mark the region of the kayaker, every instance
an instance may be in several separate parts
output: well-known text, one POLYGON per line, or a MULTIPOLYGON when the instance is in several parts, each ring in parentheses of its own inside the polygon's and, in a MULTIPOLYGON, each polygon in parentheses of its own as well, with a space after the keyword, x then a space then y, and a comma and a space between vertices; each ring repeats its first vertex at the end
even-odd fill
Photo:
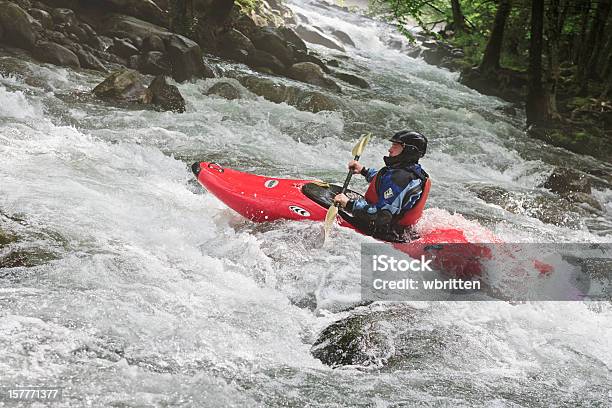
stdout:
POLYGON ((425 155, 427 148, 427 138, 418 132, 404 130, 394 134, 390 140, 389 156, 383 158, 386 166, 378 171, 373 168, 368 169, 353 159, 347 165, 354 174, 362 174, 370 184, 364 198, 353 200, 349 199, 345 194, 339 194, 334 197, 334 201, 353 214, 356 222, 362 230, 378 238, 390 241, 405 241, 405 231, 420 218, 429 190, 429 176, 418 163, 419 159, 425 155))

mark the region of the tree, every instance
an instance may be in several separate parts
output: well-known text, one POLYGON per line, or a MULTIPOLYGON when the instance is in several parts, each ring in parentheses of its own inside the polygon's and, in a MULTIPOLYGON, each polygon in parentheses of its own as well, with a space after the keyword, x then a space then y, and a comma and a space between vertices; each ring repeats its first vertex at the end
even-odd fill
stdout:
POLYGON ((456 32, 465 32, 465 18, 462 12, 461 7, 459 0, 451 0, 452 13, 453 17, 453 27, 456 32))
POLYGON ((528 91, 526 103, 526 113, 528 125, 545 123, 549 118, 548 109, 549 104, 545 89, 542 82, 542 62, 543 40, 544 10, 544 0, 532 0, 532 4, 530 30, 531 37, 530 41, 529 54, 528 91))
POLYGON ((505 24, 512 7, 511 0, 501 0, 500 4, 496 13, 492 30, 481 63, 479 67, 482 72, 485 72, 499 69, 500 65, 500 59, 502 48, 505 24))

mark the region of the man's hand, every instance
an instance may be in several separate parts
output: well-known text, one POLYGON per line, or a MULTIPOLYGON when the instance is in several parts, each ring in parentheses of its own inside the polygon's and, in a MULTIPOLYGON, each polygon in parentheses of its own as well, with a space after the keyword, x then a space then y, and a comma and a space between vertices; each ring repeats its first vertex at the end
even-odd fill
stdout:
POLYGON ((348 164, 348 169, 352 171, 354 175, 355 174, 359 174, 362 170, 365 167, 359 163, 359 162, 355 160, 351 160, 348 164))
POLYGON ((335 202, 334 203, 338 204, 343 208, 345 208, 349 200, 349 199, 346 195, 341 193, 341 194, 336 195, 333 200, 335 202))

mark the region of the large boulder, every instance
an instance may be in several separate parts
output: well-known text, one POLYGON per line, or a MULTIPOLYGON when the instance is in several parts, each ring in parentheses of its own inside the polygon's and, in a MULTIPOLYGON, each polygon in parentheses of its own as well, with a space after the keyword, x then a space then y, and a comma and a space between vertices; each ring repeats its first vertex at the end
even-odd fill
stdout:
POLYGON ((264 68, 268 69, 274 73, 281 75, 285 73, 286 69, 285 65, 277 58, 273 55, 261 50, 255 49, 248 57, 246 63, 251 67, 255 69, 259 69, 264 68))
POLYGON ((293 63, 294 59, 293 51, 289 43, 282 38, 273 28, 263 28, 255 33, 252 38, 253 45, 258 49, 266 52, 278 58, 284 65, 289 66, 293 63))
POLYGON ((37 33, 35 29, 37 23, 36 20, 20 7, 18 5, 4 1, 0 1, 0 26, 3 30, 2 41, 15 47, 30 50, 34 48, 37 38, 37 33))
POLYGON ((155 77, 148 88, 152 96, 152 103, 164 111, 173 111, 179 113, 185 112, 185 101, 176 86, 168 84, 166 81, 165 76, 160 75, 155 77))
POLYGON ((161 52, 157 51, 150 51, 137 57, 136 66, 140 72, 152 75, 171 74, 171 68, 170 63, 166 55, 161 52))
POLYGON ((311 53, 304 52, 298 49, 294 54, 296 63, 301 62, 310 62, 314 63, 320 67, 326 73, 330 75, 331 71, 327 65, 320 59, 316 56, 311 53))
POLYGON ((173 34, 166 29, 157 25, 147 22, 131 16, 117 14, 113 14, 103 22, 99 31, 110 36, 119 36, 117 37, 127 36, 133 43, 137 43, 138 41, 151 35, 155 35, 159 37, 164 41, 170 38, 173 34))
POLYGON ((296 50, 299 50, 306 53, 308 51, 305 43, 304 42, 293 29, 285 26, 277 28, 277 33, 296 50))
POLYGON ((38 42, 32 54, 39 60, 43 62, 46 62, 61 66, 67 66, 75 68, 80 68, 81 66, 78 56, 73 52, 64 46, 51 42, 45 41, 38 42))
POLYGON ((298 25, 294 31, 305 41, 314 44, 318 44, 326 47, 332 49, 344 52, 345 50, 344 48, 333 40, 326 36, 322 33, 313 29, 306 27, 303 25, 298 25))
POLYGON ((152 103, 152 96, 151 92, 146 85, 146 81, 143 75, 134 70, 125 69, 114 72, 101 83, 92 90, 93 94, 100 98, 113 100, 121 102, 148 104, 152 103))
POLYGON ((221 81, 216 83, 208 89, 204 94, 208 96, 214 95, 219 96, 228 100, 240 99, 241 94, 238 88, 232 83, 228 81, 221 81))
POLYGON ((219 38, 217 44, 217 53, 221 56, 239 62, 246 63, 248 56, 254 52, 255 48, 253 44, 249 38, 239 31, 234 29, 231 29, 219 38))
POLYGON ((69 26, 76 25, 77 21, 76 16, 73 10, 66 8, 56 8, 51 11, 51 15, 55 24, 59 25, 61 24, 69 26))
POLYGON ((352 47, 353 47, 357 46, 355 44, 349 35, 341 30, 334 29, 330 32, 334 37, 346 45, 348 45, 352 47))
POLYGON ((188 38, 175 34, 165 40, 165 45, 170 62, 172 72, 172 76, 176 81, 181 82, 188 80, 194 77, 206 77, 209 75, 206 71, 204 65, 202 51, 198 44, 188 38))
POLYGON ((591 194, 591 183, 589 178, 586 174, 571 168, 561 167, 556 167, 552 173, 546 181, 543 186, 553 192, 563 196, 567 196, 573 193, 578 193, 591 194))
POLYGON ((323 111, 339 111, 341 107, 338 101, 331 97, 320 92, 313 91, 315 92, 307 92, 302 95, 297 101, 294 105, 297 109, 305 111, 309 111, 315 113, 323 111))
POLYGON ((91 69, 104 72, 108 72, 104 64, 95 56, 81 47, 77 47, 73 52, 77 55, 80 65, 83 68, 91 69))
POLYGON ((142 48, 142 52, 157 51, 162 52, 162 53, 166 52, 165 45, 162 39, 158 36, 153 34, 148 36, 144 38, 142 48))
POLYGON ((107 51, 122 57, 120 58, 129 59, 133 55, 139 54, 139 50, 132 43, 125 39, 113 38, 113 45, 107 51))
POLYGON ((165 25, 167 22, 166 14, 156 3, 151 0, 98 0, 99 3, 104 3, 112 11, 119 12, 159 25, 165 25))
POLYGON ((44 10, 39 9, 35 8, 33 8, 29 10, 29 14, 35 19, 40 22, 43 28, 48 29, 52 28, 54 23, 50 13, 44 10))
POLYGON ((332 79, 328 78, 319 66, 310 62, 301 62, 291 66, 288 71, 288 76, 293 79, 322 87, 333 91, 340 92, 340 88, 332 79))

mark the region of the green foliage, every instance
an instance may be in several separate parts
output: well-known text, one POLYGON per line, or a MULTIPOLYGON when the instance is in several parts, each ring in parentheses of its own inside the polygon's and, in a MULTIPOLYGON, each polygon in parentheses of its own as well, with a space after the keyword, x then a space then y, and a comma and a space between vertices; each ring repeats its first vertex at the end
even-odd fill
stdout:
POLYGON ((249 14, 254 11, 258 10, 258 9, 261 5, 262 1, 260 0, 235 0, 235 2, 238 6, 241 12, 244 13, 249 14))

